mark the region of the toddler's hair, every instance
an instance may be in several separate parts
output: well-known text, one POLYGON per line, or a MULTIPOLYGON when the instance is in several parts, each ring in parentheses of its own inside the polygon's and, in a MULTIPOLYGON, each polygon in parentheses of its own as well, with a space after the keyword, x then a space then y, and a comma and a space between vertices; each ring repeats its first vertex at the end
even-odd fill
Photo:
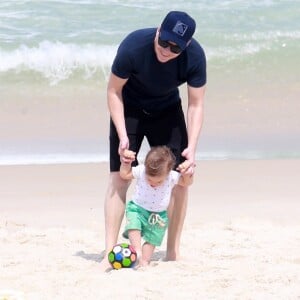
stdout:
POLYGON ((145 160, 145 171, 147 175, 152 176, 158 176, 169 173, 174 167, 176 162, 175 156, 174 155, 170 149, 166 146, 155 146, 157 147, 152 147, 150 150, 147 154, 145 160))

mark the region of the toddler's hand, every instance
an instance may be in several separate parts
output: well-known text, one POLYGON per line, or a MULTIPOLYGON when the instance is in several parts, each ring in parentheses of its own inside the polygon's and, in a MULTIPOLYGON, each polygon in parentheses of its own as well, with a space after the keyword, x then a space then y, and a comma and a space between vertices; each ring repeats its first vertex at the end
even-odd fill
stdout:
POLYGON ((195 164, 191 164, 190 161, 186 160, 184 162, 178 165, 177 170, 182 174, 188 174, 192 175, 194 172, 194 170, 195 164))
POLYGON ((130 150, 126 149, 125 149, 121 151, 120 156, 121 162, 126 163, 130 163, 134 161, 135 159, 135 157, 136 153, 130 150))

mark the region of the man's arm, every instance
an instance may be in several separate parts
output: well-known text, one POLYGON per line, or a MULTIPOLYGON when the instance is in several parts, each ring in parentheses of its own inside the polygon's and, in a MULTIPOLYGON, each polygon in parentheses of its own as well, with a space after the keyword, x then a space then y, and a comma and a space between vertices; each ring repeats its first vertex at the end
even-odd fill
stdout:
POLYGON ((189 166, 193 167, 195 163, 195 155, 198 141, 202 126, 203 121, 204 99, 205 90, 205 86, 197 88, 188 85, 187 90, 188 88, 188 101, 187 118, 188 146, 181 154, 189 161, 189 166))
POLYGON ((112 120, 116 128, 120 142, 120 150, 128 149, 129 143, 125 125, 124 112, 124 106, 122 96, 122 91, 123 87, 127 81, 127 79, 123 79, 111 73, 108 84, 107 91, 107 98, 108 106, 112 120))

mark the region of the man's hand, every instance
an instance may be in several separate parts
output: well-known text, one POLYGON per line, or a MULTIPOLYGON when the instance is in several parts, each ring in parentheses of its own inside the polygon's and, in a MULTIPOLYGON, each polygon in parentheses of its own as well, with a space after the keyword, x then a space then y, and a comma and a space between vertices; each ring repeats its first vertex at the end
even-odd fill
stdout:
POLYGON ((124 150, 129 148, 129 140, 127 136, 125 137, 121 139, 120 138, 118 153, 119 151, 119 155, 121 155, 121 152, 125 151, 124 150))
POLYGON ((177 170, 180 171, 181 174, 191 174, 191 176, 194 172, 194 168, 196 167, 195 160, 195 156, 194 151, 192 151, 188 148, 187 148, 182 152, 182 156, 186 158, 186 160, 177 167, 177 170))
POLYGON ((128 150, 129 146, 129 141, 127 136, 121 139, 120 140, 118 152, 119 154, 121 163, 129 163, 131 162, 124 153, 127 151, 130 151, 128 150))

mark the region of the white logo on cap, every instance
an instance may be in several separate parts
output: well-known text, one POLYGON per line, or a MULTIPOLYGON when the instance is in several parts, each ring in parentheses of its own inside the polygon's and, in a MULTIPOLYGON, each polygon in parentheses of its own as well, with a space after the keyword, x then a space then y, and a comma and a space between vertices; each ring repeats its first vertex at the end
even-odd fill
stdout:
POLYGON ((181 36, 184 36, 185 33, 188 28, 188 25, 185 24, 180 21, 177 21, 177 22, 174 27, 172 31, 181 36))

